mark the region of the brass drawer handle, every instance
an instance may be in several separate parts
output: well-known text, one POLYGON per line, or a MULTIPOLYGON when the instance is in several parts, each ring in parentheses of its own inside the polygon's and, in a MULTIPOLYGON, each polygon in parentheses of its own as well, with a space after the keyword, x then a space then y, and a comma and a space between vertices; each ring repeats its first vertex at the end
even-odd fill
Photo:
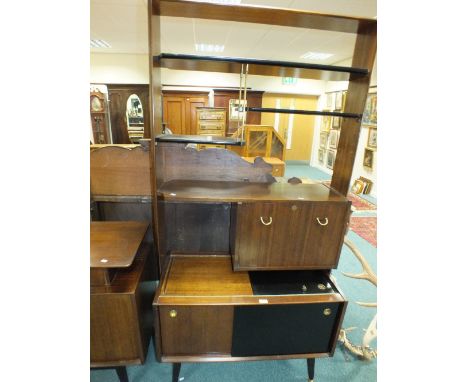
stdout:
POLYGON ((169 316, 172 318, 175 318, 177 316, 177 312, 176 310, 172 310, 169 312, 169 316))
POLYGON ((269 217, 269 221, 266 223, 263 219, 263 217, 260 217, 260 219, 262 223, 262 224, 266 226, 271 225, 272 221, 272 217, 269 217))
POLYGON ((327 308, 323 310, 323 314, 326 316, 329 316, 331 313, 331 309, 329 308, 327 308))
POLYGON ((325 221, 323 224, 320 219, 321 218, 316 218, 317 222, 322 226, 324 226, 328 225, 328 218, 325 217, 325 221))

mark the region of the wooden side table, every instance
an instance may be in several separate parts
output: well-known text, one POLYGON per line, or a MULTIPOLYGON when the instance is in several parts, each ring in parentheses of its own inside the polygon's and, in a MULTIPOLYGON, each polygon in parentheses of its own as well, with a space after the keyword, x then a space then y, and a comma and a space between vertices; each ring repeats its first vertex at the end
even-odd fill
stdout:
POLYGON ((149 226, 148 222, 126 221, 99 221, 90 223, 90 286, 90 316, 91 368, 115 368, 121 382, 129 381, 125 366, 143 364, 145 360, 150 338, 152 325, 151 304, 153 291, 143 287, 145 264, 150 248, 144 241, 145 234, 149 226))

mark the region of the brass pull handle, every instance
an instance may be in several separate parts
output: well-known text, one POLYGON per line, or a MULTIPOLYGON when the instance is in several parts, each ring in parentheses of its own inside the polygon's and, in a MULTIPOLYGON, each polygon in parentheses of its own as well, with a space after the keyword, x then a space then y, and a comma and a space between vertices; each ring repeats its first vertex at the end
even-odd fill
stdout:
POLYGON ((325 221, 323 224, 320 219, 321 218, 316 218, 317 222, 322 226, 324 226, 328 225, 328 219, 329 218, 325 217, 325 221))
POLYGON ((265 226, 271 225, 272 221, 272 217, 269 217, 269 221, 266 223, 263 219, 263 217, 260 217, 260 219, 263 225, 267 225, 265 226))
POLYGON ((172 318, 175 318, 177 316, 177 312, 176 310, 172 310, 169 312, 169 316, 172 318))
POLYGON ((323 310, 323 314, 326 316, 329 316, 331 313, 331 309, 329 308, 327 308, 323 310))

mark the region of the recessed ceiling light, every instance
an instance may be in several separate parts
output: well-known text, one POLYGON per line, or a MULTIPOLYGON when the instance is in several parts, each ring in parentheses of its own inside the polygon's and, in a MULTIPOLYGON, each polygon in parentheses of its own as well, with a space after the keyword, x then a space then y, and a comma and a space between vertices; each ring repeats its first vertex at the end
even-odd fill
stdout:
POLYGON ((334 55, 329 53, 313 52, 307 52, 301 56, 301 58, 308 59, 324 60, 334 55))
POLYGON ((90 42, 90 47, 97 48, 110 48, 111 46, 109 43, 103 40, 99 39, 91 39, 90 42))
POLYGON ((225 47, 224 45, 210 44, 200 43, 202 44, 195 44, 195 47, 197 51, 202 52, 223 52, 225 47))

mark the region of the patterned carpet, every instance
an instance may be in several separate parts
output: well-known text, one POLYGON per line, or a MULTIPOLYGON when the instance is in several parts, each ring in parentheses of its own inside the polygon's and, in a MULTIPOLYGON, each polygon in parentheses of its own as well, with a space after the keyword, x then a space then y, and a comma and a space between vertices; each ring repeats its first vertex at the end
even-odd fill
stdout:
POLYGON ((350 229, 361 237, 366 240, 375 247, 377 247, 377 217, 365 216, 353 216, 352 214, 350 221, 350 229))
MULTIPOLYGON (((375 247, 377 247, 377 219, 376 214, 377 206, 358 195, 351 192, 346 196, 352 203, 352 207, 353 213, 350 220, 350 229, 375 247)), ((330 181, 323 181, 323 184, 330 185, 330 181)))

